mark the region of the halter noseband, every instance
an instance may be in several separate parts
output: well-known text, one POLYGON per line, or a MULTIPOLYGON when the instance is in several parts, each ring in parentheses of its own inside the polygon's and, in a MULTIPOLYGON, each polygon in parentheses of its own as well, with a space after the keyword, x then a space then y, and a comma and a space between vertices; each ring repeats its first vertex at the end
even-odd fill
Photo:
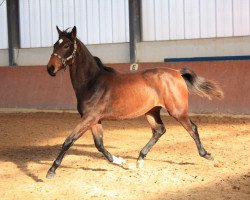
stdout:
POLYGON ((65 63, 69 60, 71 59, 75 59, 74 58, 77 48, 76 39, 74 42, 74 49, 72 53, 69 57, 65 58, 62 57, 56 53, 51 54, 55 56, 62 62, 62 63, 66 70, 67 67, 69 67, 69 65, 65 63))

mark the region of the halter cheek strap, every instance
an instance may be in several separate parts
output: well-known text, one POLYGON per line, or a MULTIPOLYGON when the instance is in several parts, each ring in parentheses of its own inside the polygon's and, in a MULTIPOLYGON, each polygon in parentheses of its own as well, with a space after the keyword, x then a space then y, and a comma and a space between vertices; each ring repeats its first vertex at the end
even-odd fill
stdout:
MULTIPOLYGON (((66 62, 71 59, 74 59, 77 48, 76 39, 74 42, 74 49, 72 53, 69 57, 65 58, 61 57, 59 54, 55 53, 51 54, 57 57, 62 63, 66 70, 67 66, 68 68, 69 66, 66 62)), ((73 61, 72 62, 73 64, 73 61)))

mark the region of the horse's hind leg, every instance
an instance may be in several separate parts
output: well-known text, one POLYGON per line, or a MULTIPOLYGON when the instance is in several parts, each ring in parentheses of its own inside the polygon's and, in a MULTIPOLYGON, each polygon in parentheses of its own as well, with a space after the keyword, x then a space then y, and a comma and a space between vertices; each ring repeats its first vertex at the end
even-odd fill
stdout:
POLYGON ((103 141, 103 129, 101 123, 102 122, 99 122, 91 127, 91 129, 95 145, 99 152, 103 153, 103 154, 108 161, 114 164, 121 165, 125 164, 125 162, 122 158, 118 158, 109 153, 104 146, 103 141))
POLYGON ((207 152, 203 146, 200 140, 199 133, 198 135, 198 130, 196 124, 195 124, 191 121, 187 115, 186 115, 179 117, 175 117, 176 120, 179 121, 188 132, 192 138, 193 138, 195 142, 200 156, 205 158, 209 160, 213 160, 213 158, 210 153, 207 152))
POLYGON ((153 146, 166 131, 166 130, 162 121, 160 117, 160 107, 155 107, 157 108, 154 108, 146 114, 146 117, 151 127, 152 131, 153 134, 151 139, 149 141, 140 152, 137 162, 137 167, 142 167, 144 162, 143 160, 146 156, 147 154, 153 146))

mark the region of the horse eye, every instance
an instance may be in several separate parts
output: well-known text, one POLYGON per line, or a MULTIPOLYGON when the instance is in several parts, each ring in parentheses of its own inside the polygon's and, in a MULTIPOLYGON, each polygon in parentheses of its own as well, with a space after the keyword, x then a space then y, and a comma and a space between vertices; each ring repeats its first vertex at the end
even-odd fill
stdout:
POLYGON ((64 46, 65 49, 69 48, 69 46, 70 45, 66 44, 64 46))

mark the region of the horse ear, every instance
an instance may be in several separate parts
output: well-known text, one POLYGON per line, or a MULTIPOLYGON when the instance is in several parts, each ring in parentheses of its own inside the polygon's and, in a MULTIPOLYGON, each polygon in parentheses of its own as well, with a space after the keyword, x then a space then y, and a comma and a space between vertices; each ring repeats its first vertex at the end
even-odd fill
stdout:
POLYGON ((74 26, 71 32, 71 36, 75 38, 76 38, 77 33, 77 29, 76 26, 74 26))
POLYGON ((59 26, 56 26, 58 34, 60 35, 62 32, 58 27, 59 26))

